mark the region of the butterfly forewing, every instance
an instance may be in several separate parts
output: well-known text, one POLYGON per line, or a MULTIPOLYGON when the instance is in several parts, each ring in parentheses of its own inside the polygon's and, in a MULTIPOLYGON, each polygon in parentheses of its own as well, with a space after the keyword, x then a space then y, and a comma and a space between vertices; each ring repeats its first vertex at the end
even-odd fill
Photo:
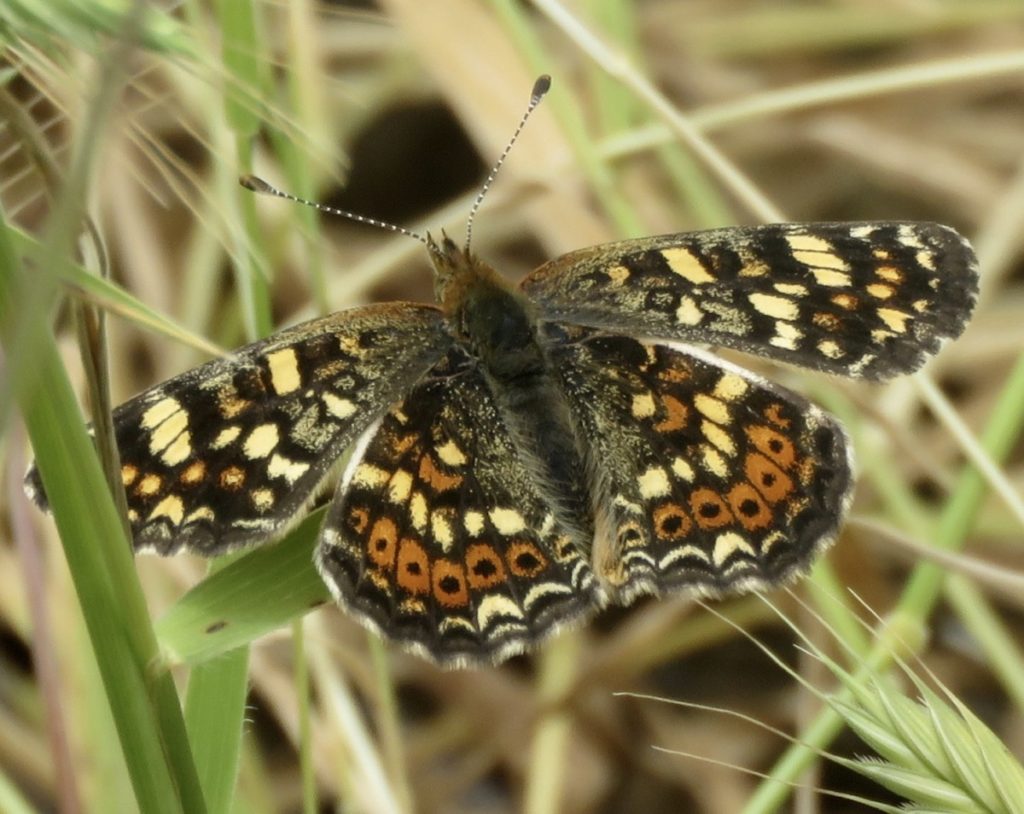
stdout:
POLYGON ((530 647, 558 627, 589 613, 600 600, 585 553, 591 543, 579 529, 556 520, 555 500, 538 478, 532 451, 518 444, 478 363, 457 346, 372 430, 352 458, 326 520, 317 559, 320 572, 340 603, 394 640, 449 666, 502 658, 530 647))
POLYGON ((575 251, 539 267, 520 286, 547 318, 637 335, 718 345, 842 375, 879 379, 916 370, 944 339, 959 336, 974 305, 977 286, 977 263, 969 244, 953 230, 933 223, 879 223, 789 224, 730 228, 626 241, 575 251))
MULTIPOLYGON (((442 355, 450 344, 440 311, 430 306, 396 303, 342 311, 292 328, 189 371, 143 393, 117 408, 113 417, 135 546, 170 553, 183 548, 207 555, 266 540, 296 515, 348 445, 442 355)), ((30 491, 42 506, 46 499, 34 467, 26 478, 30 491)))
POLYGON ((557 371, 579 429, 588 446, 588 462, 597 517, 593 559, 596 574, 613 600, 628 604, 637 594, 677 590, 714 594, 779 584, 808 567, 815 554, 833 540, 850 494, 851 474, 845 434, 834 420, 801 397, 694 349, 656 344, 593 330, 548 324, 544 330, 557 371))

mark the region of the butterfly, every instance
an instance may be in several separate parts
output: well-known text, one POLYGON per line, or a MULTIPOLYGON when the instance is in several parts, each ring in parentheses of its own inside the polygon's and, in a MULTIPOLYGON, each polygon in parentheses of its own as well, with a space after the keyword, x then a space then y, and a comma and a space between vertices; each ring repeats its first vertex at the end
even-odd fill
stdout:
MULTIPOLYGON (((965 327, 977 295, 977 261, 968 243, 948 226, 918 222, 779 224, 674 234, 584 248, 544 264, 514 287, 465 245, 425 238, 435 280, 436 304, 397 302, 353 308, 295 326, 157 385, 116 408, 113 417, 135 548, 169 554, 183 550, 211 556, 273 540, 294 522, 347 451, 351 453, 327 511, 315 555, 316 566, 339 604, 365 625, 445 667, 497 662, 531 648, 558 629, 585 619, 608 603, 624 605, 647 593, 715 595, 778 586, 804 571, 836 535, 850 501, 852 482, 849 442, 838 421, 804 398, 694 346, 725 347, 832 374, 874 380, 911 372, 965 327)), ((26 477, 27 490, 43 508, 47 500, 35 469, 26 477)))

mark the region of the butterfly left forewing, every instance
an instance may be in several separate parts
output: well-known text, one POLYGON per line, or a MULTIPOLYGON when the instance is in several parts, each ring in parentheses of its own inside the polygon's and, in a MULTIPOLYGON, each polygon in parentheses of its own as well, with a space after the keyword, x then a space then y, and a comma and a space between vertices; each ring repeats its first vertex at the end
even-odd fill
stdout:
POLYGON ((805 399, 698 350, 659 344, 585 328, 546 324, 543 333, 579 432, 586 443, 592 495, 597 514, 593 560, 594 572, 613 600, 626 604, 639 594, 677 591, 710 594, 774 586, 807 569, 817 553, 833 540, 848 502, 852 483, 846 437, 836 421, 805 399))
MULTIPOLYGON (((346 448, 374 418, 404 393, 452 344, 439 310, 430 306, 395 303, 351 309, 299 325, 184 373, 146 391, 114 409, 113 420, 135 549, 171 553, 183 549, 208 556, 267 540, 295 518, 346 448)), ((37 503, 46 507, 46 498, 37 469, 30 469, 25 485, 37 503)))
POLYGON ((947 339, 960 335, 973 307, 977 291, 977 261, 968 243, 953 230, 930 222, 785 224, 729 228, 626 241, 580 250, 553 260, 531 273, 520 286, 547 318, 637 335, 718 345, 842 375, 879 379, 914 370, 947 339))

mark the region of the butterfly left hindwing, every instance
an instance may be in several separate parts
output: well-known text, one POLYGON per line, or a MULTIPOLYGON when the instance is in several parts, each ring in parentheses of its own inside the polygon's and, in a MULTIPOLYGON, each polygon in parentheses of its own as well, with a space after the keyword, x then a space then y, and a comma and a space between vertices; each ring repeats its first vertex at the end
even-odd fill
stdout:
POLYGON ((318 569, 340 604, 392 639, 443 664, 456 665, 503 659, 533 646, 561 626, 587 616, 601 601, 586 555, 590 542, 587 518, 567 519, 538 473, 536 452, 519 444, 479 363, 457 346, 366 434, 353 454, 326 519, 316 557, 318 569))

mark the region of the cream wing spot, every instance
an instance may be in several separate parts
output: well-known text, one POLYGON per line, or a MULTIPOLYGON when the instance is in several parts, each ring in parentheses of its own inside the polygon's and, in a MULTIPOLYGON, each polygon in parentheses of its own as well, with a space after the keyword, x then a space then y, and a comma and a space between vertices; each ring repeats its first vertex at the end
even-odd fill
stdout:
POLYGON ((291 348, 285 348, 265 355, 270 373, 271 385, 279 395, 284 395, 298 389, 302 386, 301 377, 298 366, 298 360, 295 350, 291 348))
POLYGON ((849 274, 842 270, 835 268, 827 268, 815 267, 811 269, 812 274, 819 285, 831 287, 848 287, 851 283, 851 278, 849 274))
POLYGON ((877 310, 878 315, 893 332, 902 334, 906 332, 906 323, 912 316, 899 310, 887 308, 881 308, 877 310))
POLYGON ((474 536, 480 535, 484 529, 484 515, 480 512, 473 510, 468 510, 463 516, 463 524, 467 533, 474 536))
POLYGON ((435 450, 440 460, 446 464, 453 467, 459 467, 465 465, 468 461, 467 457, 461 449, 450 439, 443 444, 435 448, 435 450))
POLYGON ((235 441, 241 435, 241 427, 234 425, 221 430, 211 444, 211 448, 215 450, 223 449, 235 441))
POLYGON ((183 431, 177 437, 163 452, 161 456, 161 460, 165 465, 173 467, 183 462, 192 454, 191 435, 188 431, 183 431))
POLYGON ((149 440, 149 450, 154 455, 165 449, 175 441, 188 427, 188 414, 180 409, 170 414, 154 427, 149 440))
POLYGON ((661 254, 667 263, 671 271, 690 282, 699 285, 714 282, 715 278, 711 275, 697 257, 685 247, 673 247, 660 250, 661 254))
POLYGON ((714 395, 719 398, 728 401, 739 399, 746 393, 749 388, 748 383, 740 376, 733 373, 725 373, 719 380, 714 389, 714 395))
POLYGON ((705 468, 719 478, 723 479, 727 479, 729 475, 729 468, 725 460, 719 451, 715 447, 708 444, 701 444, 700 448, 705 468))
POLYGON ((368 463, 364 462, 358 465, 354 471, 352 478, 353 483, 365 488, 374 489, 380 488, 388 482, 390 475, 386 470, 368 463))
POLYGON ((717 536, 712 557, 715 564, 720 567, 727 561, 730 556, 739 551, 754 557, 755 553, 748 542, 738 534, 734 532, 727 532, 717 536))
POLYGON ((671 490, 671 485, 667 474, 663 468, 659 467, 650 467, 637 478, 638 487, 642 497, 648 500, 669 494, 671 490))
POLYGON ((523 619, 523 613, 516 604, 506 597, 498 594, 491 594, 484 597, 481 601, 477 611, 477 623, 482 628, 487 628, 494 617, 505 618, 523 619))
POLYGON ((698 411, 705 417, 713 422, 723 425, 728 424, 731 419, 729 408, 724 402, 717 398, 701 393, 694 395, 694 405, 698 411))
POLYGON ((489 516, 492 523, 499 533, 507 536, 518 533, 524 530, 526 526, 524 519, 520 513, 513 509, 499 507, 489 511, 489 516))
POLYGON ((718 449, 727 455, 732 456, 736 454, 736 447, 732 439, 724 429, 719 425, 709 421, 703 420, 701 426, 701 430, 706 439, 718 449))
POLYGON ((650 392, 633 395, 631 410, 633 417, 639 419, 649 418, 655 415, 656 408, 653 396, 650 392))
POLYGON ((672 463, 672 472, 681 480, 688 482, 692 482, 694 478, 694 472, 692 467, 688 461, 681 457, 676 457, 672 463))
POLYGON ((352 416, 358 409, 356 404, 348 399, 340 397, 330 392, 326 392, 321 396, 328 413, 339 420, 344 420, 352 416))
POLYGON ((143 429, 151 429, 161 424, 168 418, 175 413, 181 411, 181 405, 176 399, 169 397, 165 397, 148 408, 144 413, 140 422, 143 429))
POLYGON ((417 491, 413 493, 409 503, 409 515, 414 529, 421 535, 426 532, 429 515, 426 498, 422 492, 417 491))
POLYGON ((748 299, 758 312, 771 318, 790 321, 798 318, 798 307, 794 301, 785 297, 761 293, 749 294, 748 299))
POLYGON ((797 350, 797 344, 802 337, 802 332, 794 324, 787 322, 777 322, 775 326, 776 330, 776 335, 769 340, 770 344, 774 346, 790 350, 797 350))
POLYGON ((681 298, 680 303, 676 311, 676 318, 679 323, 683 325, 694 326, 700 323, 703 319, 704 315, 700 308, 692 298, 685 296, 681 298))
POLYGON ((285 479, 289 485, 293 484, 310 468, 308 463, 294 461, 274 452, 267 467, 268 474, 272 477, 280 477, 285 479))
POLYGON ((274 496, 272 490, 263 488, 253 490, 249 495, 255 508, 260 512, 265 512, 271 509, 274 504, 274 496))
POLYGON ((431 531, 435 541, 440 544, 442 548, 445 552, 450 552, 455 540, 452 528, 448 518, 447 518, 442 510, 432 512, 430 519, 431 531))
POLYGON ((166 517, 175 526, 181 525, 184 515, 184 505, 182 500, 178 497, 174 495, 168 495, 155 506, 147 519, 151 521, 166 517))
POLYGON ((248 436, 244 442, 243 449, 245 456, 251 460, 255 460, 269 456, 278 444, 279 436, 277 425, 273 423, 266 423, 256 427, 248 436))
POLYGON ((410 472, 403 470, 397 470, 391 478, 388 487, 388 497, 391 502, 397 504, 403 504, 407 502, 411 493, 413 482, 413 478, 410 472))

